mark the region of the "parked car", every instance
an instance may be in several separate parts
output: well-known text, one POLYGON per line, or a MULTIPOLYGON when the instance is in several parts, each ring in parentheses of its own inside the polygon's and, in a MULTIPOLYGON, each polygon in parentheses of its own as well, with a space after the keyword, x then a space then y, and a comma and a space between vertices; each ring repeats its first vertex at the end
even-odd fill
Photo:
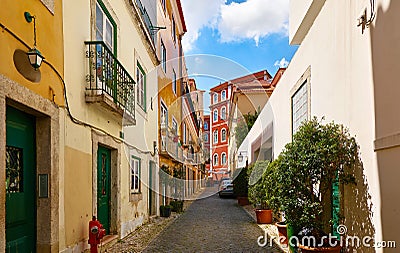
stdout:
POLYGON ((219 190, 219 197, 232 197, 234 196, 233 187, 232 179, 228 178, 223 178, 225 179, 222 179, 219 185, 218 192, 219 190))

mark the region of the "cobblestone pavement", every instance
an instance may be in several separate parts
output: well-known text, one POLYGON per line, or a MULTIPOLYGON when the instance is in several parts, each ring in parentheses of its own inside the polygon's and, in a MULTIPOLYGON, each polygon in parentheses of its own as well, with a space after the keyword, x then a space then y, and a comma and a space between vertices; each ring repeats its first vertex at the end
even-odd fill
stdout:
POLYGON ((157 236, 143 252, 282 252, 275 244, 271 246, 268 244, 264 247, 258 246, 257 240, 259 236, 264 236, 263 232, 255 223, 245 210, 237 205, 236 199, 220 199, 217 194, 210 195, 215 188, 207 188, 202 196, 210 196, 206 198, 200 198, 192 203, 188 210, 177 219, 157 236))
MULTIPOLYGON (((100 249, 100 253, 106 252, 109 253, 131 253, 142 252, 153 239, 165 228, 182 214, 175 213, 173 212, 169 218, 159 217, 151 218, 150 221, 140 226, 136 229, 130 234, 122 239, 117 241, 116 243, 103 249, 100 249)), ((184 205, 184 210, 187 210, 192 203, 194 199, 196 199, 201 192, 199 192, 193 195, 193 199, 185 200, 184 205)))

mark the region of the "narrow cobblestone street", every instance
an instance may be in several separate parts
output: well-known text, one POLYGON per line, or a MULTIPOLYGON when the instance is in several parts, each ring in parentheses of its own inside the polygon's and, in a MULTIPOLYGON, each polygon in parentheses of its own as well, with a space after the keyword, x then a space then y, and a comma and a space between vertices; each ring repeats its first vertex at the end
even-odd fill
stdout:
POLYGON ((257 243, 257 238, 263 234, 262 230, 258 227, 251 217, 238 205, 236 199, 220 199, 217 194, 213 194, 216 188, 207 188, 198 200, 194 201, 185 213, 176 220, 156 237, 143 252, 281 252, 276 246, 260 248, 257 243))

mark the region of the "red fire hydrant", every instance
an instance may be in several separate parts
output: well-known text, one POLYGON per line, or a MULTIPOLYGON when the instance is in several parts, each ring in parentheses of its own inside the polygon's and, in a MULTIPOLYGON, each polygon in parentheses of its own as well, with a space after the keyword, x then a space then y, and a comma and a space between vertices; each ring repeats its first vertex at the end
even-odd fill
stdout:
POLYGON ((89 235, 88 244, 90 244, 90 252, 93 253, 98 253, 97 247, 98 243, 99 245, 101 240, 105 235, 105 230, 102 225, 96 218, 96 216, 93 216, 91 221, 89 223, 89 235))

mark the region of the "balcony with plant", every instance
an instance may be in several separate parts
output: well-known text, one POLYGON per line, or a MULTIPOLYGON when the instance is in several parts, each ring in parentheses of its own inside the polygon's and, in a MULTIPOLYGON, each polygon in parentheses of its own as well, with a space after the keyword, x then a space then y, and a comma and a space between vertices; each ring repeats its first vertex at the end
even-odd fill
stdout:
POLYGON ((87 61, 86 90, 85 95, 87 103, 99 103, 115 112, 119 113, 124 118, 123 125, 130 125, 135 124, 135 81, 103 41, 88 41, 84 43, 87 47, 85 54, 87 61))

